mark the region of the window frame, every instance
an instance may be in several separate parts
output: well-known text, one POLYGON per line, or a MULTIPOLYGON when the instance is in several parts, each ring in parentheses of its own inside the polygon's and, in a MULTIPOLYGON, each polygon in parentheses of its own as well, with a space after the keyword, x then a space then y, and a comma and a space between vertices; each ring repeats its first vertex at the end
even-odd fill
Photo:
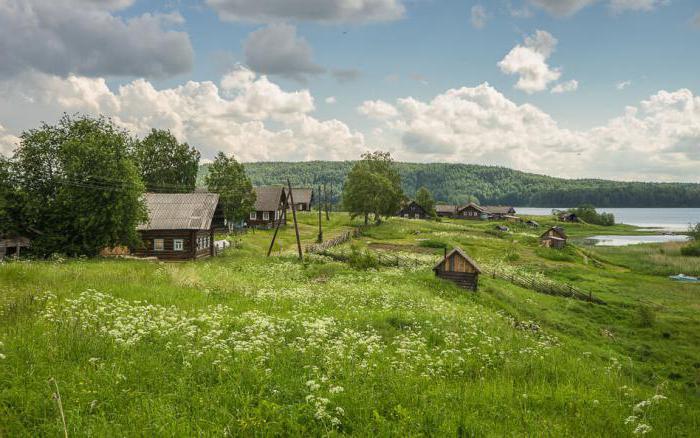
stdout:
POLYGON ((153 250, 156 251, 164 251, 165 249, 165 239, 161 238, 155 238, 157 239, 153 239, 153 250))
POLYGON ((257 211, 251 211, 249 215, 249 220, 257 220, 257 211))
POLYGON ((262 220, 264 221, 268 221, 269 219, 269 212, 267 211, 263 211, 262 216, 262 220))
POLYGON ((180 238, 176 239, 173 239, 173 250, 176 251, 181 252, 179 251, 184 251, 184 239, 180 238))

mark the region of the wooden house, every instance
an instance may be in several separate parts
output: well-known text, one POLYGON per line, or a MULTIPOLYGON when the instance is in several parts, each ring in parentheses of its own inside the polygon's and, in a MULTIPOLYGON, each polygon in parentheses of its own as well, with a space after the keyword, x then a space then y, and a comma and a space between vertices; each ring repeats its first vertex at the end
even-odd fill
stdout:
POLYGON ((488 217, 489 219, 500 220, 507 218, 513 218, 516 212, 514 208, 509 206, 482 206, 482 208, 488 217))
POLYGON ((560 221, 567 222, 573 222, 571 223, 579 222, 579 219, 577 215, 573 213, 563 213, 558 216, 560 221))
POLYGON ((132 254, 139 257, 156 257, 162 260, 186 260, 214 256, 214 230, 222 225, 216 223, 215 216, 222 218, 223 214, 217 214, 219 207, 219 195, 211 193, 146 193, 144 199, 148 212, 148 221, 136 227, 142 239, 142 244, 132 250, 132 254))
POLYGON ((13 256, 19 258, 21 254, 22 249, 26 249, 31 248, 31 241, 29 238, 21 236, 13 236, 8 235, 4 236, 0 236, 0 261, 7 257, 13 256))
POLYGON ((446 254, 442 260, 436 264, 433 270, 438 277, 449 280, 456 283, 463 288, 476 291, 478 286, 478 277, 481 271, 476 262, 472 259, 459 248, 455 248, 446 254))
POLYGON ((436 204, 435 209, 437 216, 442 217, 450 217, 450 218, 455 216, 457 211, 457 206, 453 205, 445 204, 436 204))
MULTIPOLYGON (((282 225, 286 225, 286 213, 285 209, 287 192, 283 186, 264 186, 254 188, 256 196, 254 211, 250 212, 246 223, 249 227, 264 228, 272 228, 276 225, 276 221, 281 217, 282 225)), ((296 203, 296 190, 294 193, 296 203)))
MULTIPOLYGON (((310 211, 314 200, 314 192, 312 188, 298 188, 292 187, 295 206, 297 211, 310 211)), ((291 209, 291 205, 287 205, 287 209, 291 209)))
POLYGON ((529 220, 524 223, 529 227, 536 228, 537 228, 541 225, 536 221, 532 220, 529 220))
POLYGON ((465 206, 458 208, 455 217, 463 219, 484 219, 487 217, 484 209, 478 205, 474 203, 470 203, 465 206))
POLYGON ((405 218, 418 219, 425 219, 429 217, 428 213, 418 204, 414 201, 412 201, 405 205, 397 214, 397 216, 405 218))
POLYGON ((563 228, 557 226, 553 226, 540 236, 540 241, 543 247, 554 248, 560 249, 565 247, 567 239, 567 236, 563 228))

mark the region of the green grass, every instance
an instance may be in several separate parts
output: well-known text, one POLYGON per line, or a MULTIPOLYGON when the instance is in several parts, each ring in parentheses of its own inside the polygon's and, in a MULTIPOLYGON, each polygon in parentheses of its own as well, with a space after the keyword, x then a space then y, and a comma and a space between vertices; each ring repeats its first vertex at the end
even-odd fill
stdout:
MULTIPOLYGON (((460 246, 481 263, 507 263, 592 292, 609 303, 603 306, 535 293, 498 279, 481 276, 479 293, 471 294, 435 277, 429 269, 443 252, 411 254, 418 262, 408 268, 358 268, 320 256, 309 256, 303 264, 296 260, 293 227, 283 229, 273 257, 264 257, 272 231, 258 231, 232 238, 238 243, 222 256, 203 261, 170 264, 129 260, 77 260, 46 262, 13 262, 0 265, 0 426, 0 436, 59 436, 64 432, 51 378, 58 384, 69 436, 304 435, 416 436, 421 435, 493 436, 628 436, 641 424, 650 425, 655 436, 690 436, 700 428, 700 316, 700 286, 670 282, 662 273, 672 263, 686 263, 677 250, 664 249, 665 262, 646 255, 638 247, 561 251, 539 249, 536 230, 517 227, 499 237, 488 234, 494 223, 459 221, 428 222, 396 218, 368 230, 357 244, 358 251, 371 251, 371 242, 421 248, 421 242, 431 241, 460 246), (647 399, 650 405, 633 408, 647 399)), ((323 225, 327 240, 361 223, 337 212, 323 225)), ((315 213, 300 214, 303 244, 313 244, 318 233, 315 213)), ((576 226, 566 231, 581 236, 601 233, 596 227, 576 226)))

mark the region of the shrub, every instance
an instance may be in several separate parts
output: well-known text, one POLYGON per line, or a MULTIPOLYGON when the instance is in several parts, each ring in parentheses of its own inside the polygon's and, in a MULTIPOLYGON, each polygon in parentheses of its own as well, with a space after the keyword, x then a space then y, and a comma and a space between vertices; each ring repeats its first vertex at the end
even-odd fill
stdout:
POLYGON ((700 243, 694 243, 696 244, 692 244, 682 247, 680 250, 681 254, 684 256, 700 257, 700 243))
POLYGON ((379 260, 370 251, 364 250, 359 249, 357 246, 353 245, 347 260, 349 265, 355 269, 362 270, 375 269, 379 267, 379 260))
POLYGON ((587 223, 598 225, 609 226, 615 225, 615 219, 613 214, 609 213, 598 213, 594 207, 590 205, 583 205, 573 209, 568 210, 569 213, 573 213, 580 219, 587 223))
POLYGON ((648 306, 643 305, 638 307, 637 311, 639 319, 639 325, 642 327, 651 327, 655 324, 656 316, 654 310, 648 306))

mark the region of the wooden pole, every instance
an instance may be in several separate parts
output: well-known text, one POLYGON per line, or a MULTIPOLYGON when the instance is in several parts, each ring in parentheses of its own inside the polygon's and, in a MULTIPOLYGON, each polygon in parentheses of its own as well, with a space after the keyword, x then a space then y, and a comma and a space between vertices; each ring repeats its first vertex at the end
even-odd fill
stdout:
POLYGON ((294 224, 298 250, 299 259, 303 261, 303 256, 300 239, 297 220, 296 215, 296 208, 293 197, 293 193, 290 181, 291 180, 287 179, 289 190, 289 196, 291 204, 294 224))
POLYGON ((318 190, 318 229, 319 227, 317 240, 318 244, 323 242, 322 221, 322 213, 321 192, 321 187, 319 183, 318 190))
MULTIPOLYGON (((279 214, 273 237, 271 241, 270 246, 268 250, 267 255, 269 258, 280 227, 283 217, 286 218, 286 209, 288 204, 287 201, 287 196, 284 196, 284 199, 282 207, 283 207, 283 214, 279 214)), ((279 209, 279 204, 278 207, 279 209)))
POLYGON ((330 212, 329 214, 330 206, 330 198, 332 196, 332 185, 331 188, 331 196, 329 196, 328 192, 326 190, 325 183, 324 185, 324 196, 325 206, 326 220, 329 221, 330 219, 330 212))

